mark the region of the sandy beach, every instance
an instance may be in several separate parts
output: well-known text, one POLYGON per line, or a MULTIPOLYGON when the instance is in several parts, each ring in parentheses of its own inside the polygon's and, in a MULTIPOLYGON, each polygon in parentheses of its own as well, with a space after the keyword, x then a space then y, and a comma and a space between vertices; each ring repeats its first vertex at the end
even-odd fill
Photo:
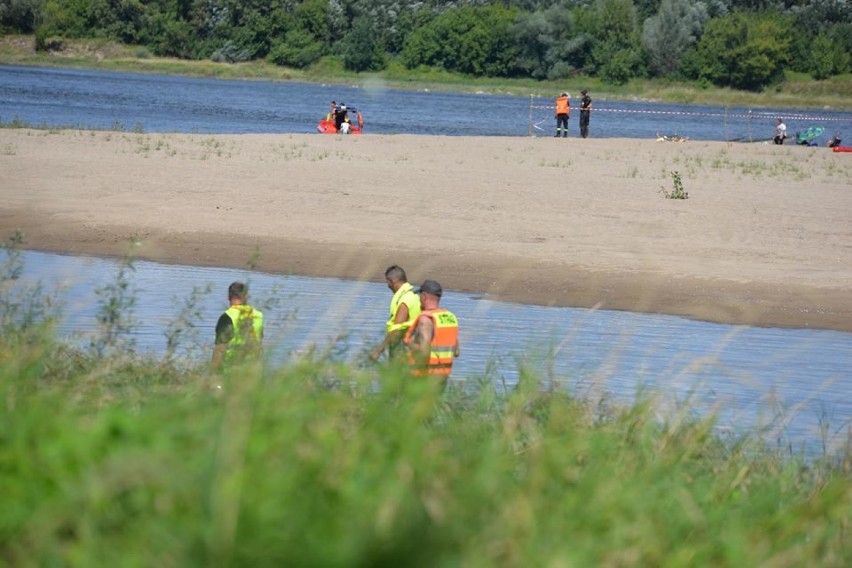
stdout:
POLYGON ((852 330, 852 156, 818 148, 713 142, 658 142, 654 140, 384 136, 158 134, 104 131, 0 129, 0 233, 5 240, 18 229, 25 233, 25 249, 116 256, 127 254, 131 238, 141 243, 133 249, 141 259, 206 266, 245 267, 256 253, 259 271, 382 281, 385 267, 400 263, 415 283, 428 277, 441 281, 445 288, 527 303, 673 314, 722 323, 852 330), (665 199, 660 190, 673 191, 673 171, 679 172, 688 200, 665 199))

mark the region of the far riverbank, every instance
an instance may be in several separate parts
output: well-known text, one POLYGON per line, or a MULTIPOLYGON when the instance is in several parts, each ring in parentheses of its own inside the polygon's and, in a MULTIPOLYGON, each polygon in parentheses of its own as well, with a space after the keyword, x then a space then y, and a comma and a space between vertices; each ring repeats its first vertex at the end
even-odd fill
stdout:
POLYGON ((834 77, 825 81, 817 81, 801 76, 790 76, 780 84, 767 91, 758 93, 711 87, 698 87, 693 83, 658 80, 633 80, 622 86, 605 84, 596 79, 584 77, 555 81, 538 81, 522 79, 476 78, 434 70, 408 70, 395 63, 381 73, 353 73, 345 71, 339 61, 330 57, 305 70, 280 67, 263 61, 232 64, 151 57, 144 47, 122 45, 110 41, 94 39, 77 40, 65 39, 63 51, 35 52, 33 36, 0 36, 0 64, 78 68, 143 73, 171 74, 198 77, 325 83, 368 88, 381 86, 387 88, 434 91, 526 95, 549 97, 566 89, 578 92, 582 87, 593 93, 596 100, 657 102, 699 105, 769 107, 796 109, 852 110, 852 75, 834 77))

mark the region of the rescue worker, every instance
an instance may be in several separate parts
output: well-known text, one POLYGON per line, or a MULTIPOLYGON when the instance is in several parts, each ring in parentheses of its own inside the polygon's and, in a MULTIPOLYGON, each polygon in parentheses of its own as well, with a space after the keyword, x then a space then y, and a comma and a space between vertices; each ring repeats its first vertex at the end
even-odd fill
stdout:
POLYGON ((570 109, 569 94, 566 92, 562 92, 560 96, 556 98, 555 114, 557 122, 557 125, 555 137, 568 137, 568 121, 570 117, 570 109))
POLYGON ((325 120, 329 122, 336 121, 337 105, 336 101, 331 101, 330 106, 330 111, 327 115, 325 120))
POLYGON ((580 104, 580 121, 579 123, 581 138, 588 138, 588 133, 590 117, 590 112, 592 108, 592 100, 588 95, 586 90, 581 90, 581 94, 582 96, 580 104))
POLYGON ((335 115, 335 126, 338 132, 340 131, 342 126, 344 122, 348 122, 348 111, 346 105, 342 102, 338 108, 337 106, 337 111, 335 115))
POLYGON ((433 280, 425 280, 419 290, 422 312, 406 334, 403 341, 408 348, 408 364, 412 375, 416 377, 427 376, 435 377, 441 380, 444 387, 451 372, 454 359, 460 356, 458 335, 459 327, 457 317, 451 312, 438 306, 443 292, 441 285, 433 280))
POLYGON ((385 274, 387 285, 393 294, 390 304, 390 316, 386 324, 386 334, 384 339, 370 354, 371 359, 376 362, 387 349, 389 358, 395 357, 398 353, 404 336, 421 312, 421 302, 413 287, 408 281, 407 276, 403 268, 397 265, 392 265, 386 269, 385 274))
POLYGON ((228 289, 228 297, 230 306, 220 317, 216 326, 215 343, 211 365, 214 371, 231 364, 242 362, 259 356, 263 337, 263 315, 261 311, 253 308, 248 304, 248 289, 245 283, 239 282, 233 282, 228 289))

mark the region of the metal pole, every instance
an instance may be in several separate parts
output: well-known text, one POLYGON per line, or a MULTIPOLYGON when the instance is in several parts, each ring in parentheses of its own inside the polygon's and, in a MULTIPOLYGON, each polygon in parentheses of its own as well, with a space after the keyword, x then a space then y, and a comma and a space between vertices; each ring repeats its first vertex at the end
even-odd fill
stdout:
POLYGON ((533 94, 530 94, 529 113, 529 136, 532 137, 533 135, 533 94))

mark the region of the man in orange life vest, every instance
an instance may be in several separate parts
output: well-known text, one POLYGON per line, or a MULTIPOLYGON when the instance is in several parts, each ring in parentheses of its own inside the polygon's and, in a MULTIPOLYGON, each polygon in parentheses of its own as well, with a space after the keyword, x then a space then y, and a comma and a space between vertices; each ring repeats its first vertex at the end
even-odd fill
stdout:
POLYGON ((460 356, 458 336, 458 320, 452 312, 438 306, 443 292, 441 285, 433 280, 425 280, 418 291, 423 311, 405 335, 403 342, 409 349, 408 363, 413 376, 433 376, 442 380, 445 386, 451 371, 454 359, 460 356))
POLYGON ((564 137, 568 137, 568 122, 570 115, 570 107, 569 96, 567 92, 562 92, 560 96, 556 99, 556 104, 555 113, 557 121, 557 125, 555 137, 560 137, 560 133, 564 137))

